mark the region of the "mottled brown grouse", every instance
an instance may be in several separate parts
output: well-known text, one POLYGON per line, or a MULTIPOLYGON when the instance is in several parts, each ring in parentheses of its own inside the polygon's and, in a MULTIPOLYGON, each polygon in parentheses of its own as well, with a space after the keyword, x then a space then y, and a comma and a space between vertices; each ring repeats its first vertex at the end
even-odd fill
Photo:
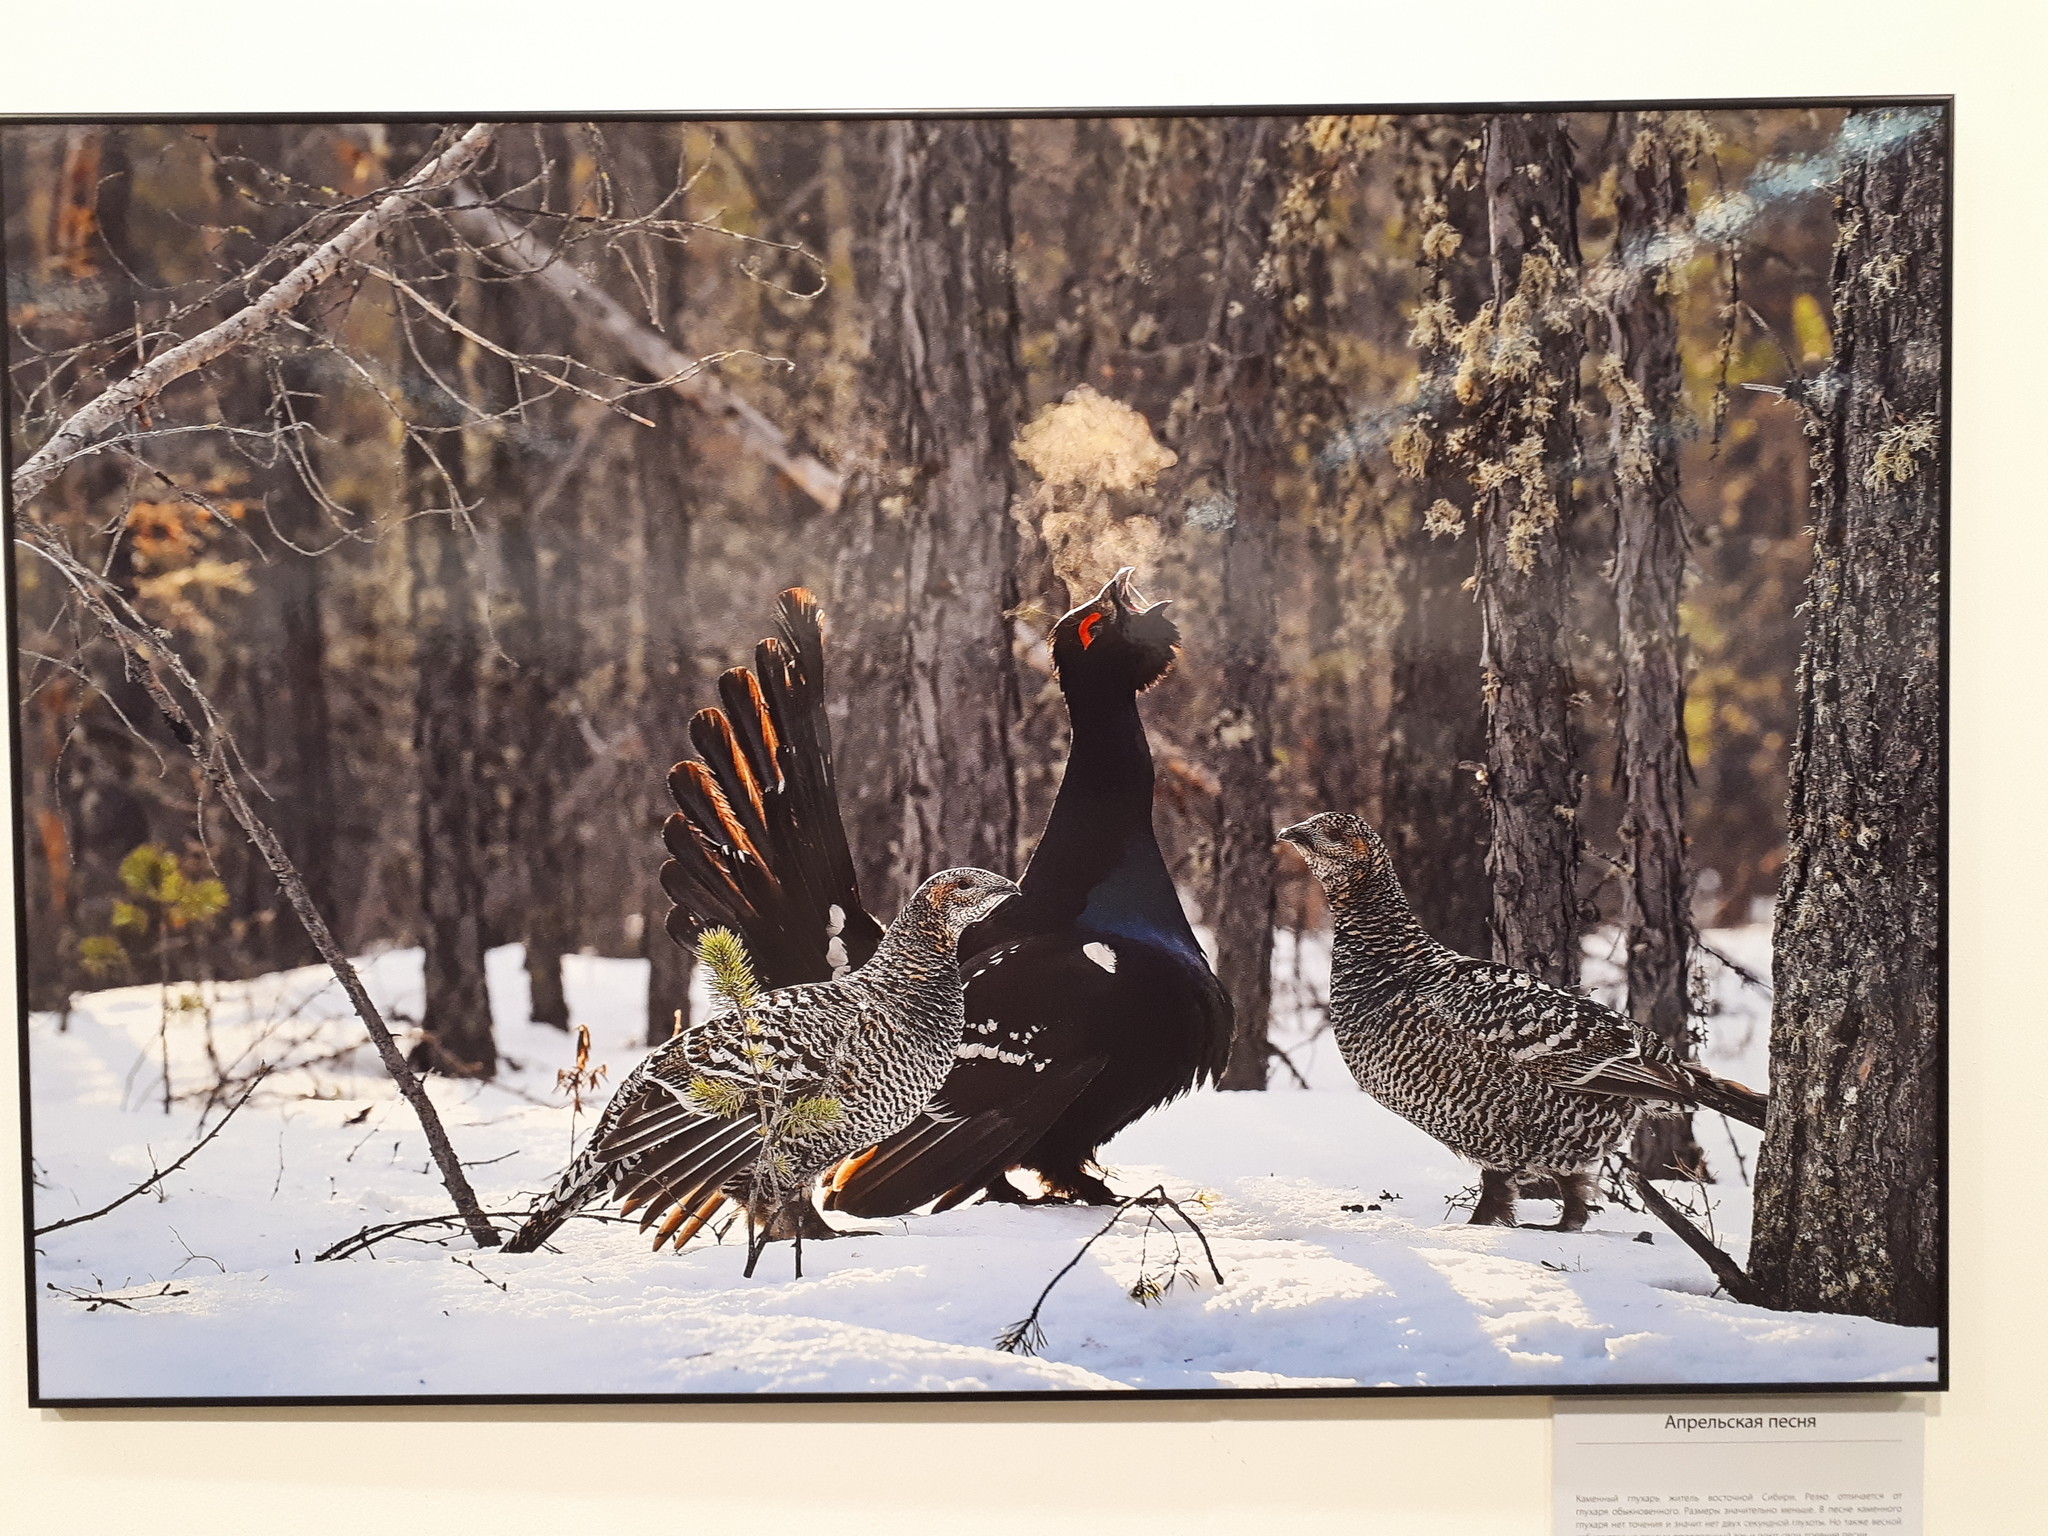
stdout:
POLYGON ((958 936, 1019 890, 1011 880, 983 870, 960 867, 933 876, 911 897, 867 962, 837 980, 770 991, 745 1014, 729 1011, 690 1027, 642 1063, 619 1087, 581 1152, 507 1246, 512 1253, 534 1250, 579 1209, 612 1193, 643 1214, 642 1230, 663 1219, 655 1241, 684 1245, 728 1198, 742 1204, 764 1238, 832 1237, 812 1202, 812 1184, 822 1170, 898 1131, 924 1109, 952 1066, 965 1025, 958 936))
POLYGON ((1279 834, 1299 850, 1328 895, 1335 928, 1329 1015, 1343 1058, 1360 1087, 1482 1169, 1482 1188, 1472 1223, 1514 1225, 1517 1189, 1528 1180, 1554 1179, 1563 1199, 1559 1230, 1579 1230, 1588 1218, 1599 1162, 1628 1141, 1639 1116, 1657 1106, 1706 1106, 1761 1128, 1767 1099, 1676 1057, 1660 1040, 1611 1008, 1510 967, 1461 955, 1431 938, 1415 919, 1381 839, 1361 817, 1325 812, 1279 834))

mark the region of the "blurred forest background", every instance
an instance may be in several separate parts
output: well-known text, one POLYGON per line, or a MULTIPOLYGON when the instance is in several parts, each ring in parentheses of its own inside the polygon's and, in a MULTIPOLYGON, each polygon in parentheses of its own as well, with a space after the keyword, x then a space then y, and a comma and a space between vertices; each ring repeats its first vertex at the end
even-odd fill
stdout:
MULTIPOLYGON (((1185 656, 1145 705, 1160 769, 1160 831, 1191 908, 1217 929, 1242 1025, 1263 1031, 1270 928, 1320 922, 1313 883, 1269 845, 1271 828, 1323 808, 1358 808, 1386 829, 1420 909, 1441 938, 1574 973, 1576 942, 1503 932, 1489 877, 1489 705, 1496 707, 1516 574, 1550 581, 1543 672, 1523 702, 1550 700, 1551 863, 1570 883, 1552 926, 1633 925, 1651 950, 1635 1010, 1683 1013, 1693 929, 1766 917, 1783 864, 1811 468, 1794 392, 1829 363, 1841 110, 1532 115, 1520 182, 1490 185, 1480 116, 502 124, 473 175, 411 216, 260 340, 175 385, 113 450, 60 469, 37 499, 40 516, 180 651, 237 739, 253 794, 347 951, 423 943, 459 991, 490 944, 526 943, 538 1017, 560 1012, 561 953, 652 957, 651 1035, 665 1038, 687 963, 662 932, 663 777, 722 669, 748 661, 783 586, 814 587, 827 610, 841 788, 870 906, 882 914, 927 869, 970 859, 1021 869, 1059 776, 1065 721, 1042 641, 1052 618, 1127 562, 1148 597, 1174 597, 1185 656), (1630 810, 1629 699, 1663 716, 1662 828, 1666 912, 1651 912, 1637 876, 1656 831, 1630 810), (1542 239, 1504 274, 1488 220, 1516 195, 1542 239), (954 771, 948 741, 990 720, 1004 750, 954 771), (1656 537, 1625 534, 1631 497, 1656 537)), ((13 463, 81 402, 247 295, 455 132, 433 123, 14 126, 3 130, 13 463)), ((254 974, 315 959, 273 879, 50 565, 15 556, 28 973, 34 1007, 116 980, 254 974)))

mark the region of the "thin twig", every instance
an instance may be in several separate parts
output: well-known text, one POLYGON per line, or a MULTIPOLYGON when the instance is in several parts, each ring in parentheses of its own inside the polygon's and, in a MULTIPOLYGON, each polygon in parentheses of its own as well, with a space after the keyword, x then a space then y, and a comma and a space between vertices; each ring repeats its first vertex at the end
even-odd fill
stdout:
POLYGON ((118 588, 80 563, 58 535, 32 513, 19 522, 21 541, 58 571, 120 649, 129 672, 142 685, 175 737, 185 746, 277 880, 314 947, 333 972, 372 1039, 386 1069, 419 1120, 444 1185, 480 1247, 497 1247, 501 1237, 484 1217, 429 1095, 401 1052, 381 1014, 308 893, 301 874, 272 829, 254 811, 233 772, 241 753, 226 725, 163 631, 150 626, 118 588), (158 673, 169 672, 199 715, 199 725, 158 673))
POLYGON ((1199 1240, 1215 1281, 1223 1285, 1223 1276, 1204 1233, 1179 1204, 1166 1194, 1163 1184, 1154 1186, 1121 1202, 1102 1226, 1082 1243, 1075 1253, 1047 1283, 1024 1318, 1004 1330, 996 1339, 996 1348, 1008 1353, 1037 1354, 1045 1342, 1039 1319, 1042 1308, 1059 1282, 1077 1266, 1093 1245, 1115 1227, 1125 1214, 1135 1207, 1163 1205, 1171 1209, 1199 1240))
POLYGON ((425 193, 451 184, 473 169, 493 140, 492 126, 476 122, 444 151, 421 162, 400 186, 307 255, 256 300, 232 316, 159 354, 77 410, 15 471, 11 482, 17 514, 46 487, 64 465, 98 450, 96 440, 157 397, 173 382, 260 336, 315 289, 365 249, 425 193))
MULTIPOLYGON (((372 1250, 377 1243, 423 1228, 460 1226, 465 1218, 456 1212, 436 1216, 367 1226, 330 1246, 315 1256, 315 1262, 339 1260, 372 1250)), ((568 1219, 616 1223, 641 1226, 637 1218, 590 1212, 575 1212, 568 1219)), ((498 1211, 483 1213, 494 1220, 522 1221, 528 1213, 498 1211)))
POLYGON ((65 1228, 85 1223, 106 1215, 147 1191, 178 1170, 216 1137, 253 1093, 267 1074, 267 1070, 252 1080, 237 1100, 206 1134, 168 1167, 155 1171, 150 1178, 97 1210, 33 1229, 32 1235, 38 1237, 65 1228))
POLYGON ((567 263, 560 252, 485 200, 482 193, 466 183, 457 187, 451 203, 455 220, 473 231, 496 251, 500 249, 522 265, 505 270, 534 277, 567 308, 585 318, 626 352, 642 369, 737 436, 747 449, 776 468, 825 511, 836 511, 842 496, 842 477, 815 457, 797 450, 786 431, 721 381, 703 371, 702 360, 690 358, 567 263))
POLYGON ((1742 981, 1769 997, 1774 995, 1773 986, 1754 972, 1702 937, 1695 940, 1697 947, 1712 957, 1732 972, 1742 981))

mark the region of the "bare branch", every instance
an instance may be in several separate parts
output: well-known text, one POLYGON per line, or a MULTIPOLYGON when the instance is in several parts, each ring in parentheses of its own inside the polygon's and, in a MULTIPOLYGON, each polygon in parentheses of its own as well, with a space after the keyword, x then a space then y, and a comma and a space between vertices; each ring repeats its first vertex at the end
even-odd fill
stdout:
POLYGON ((53 530, 32 517, 22 520, 23 542, 60 573, 122 652, 126 664, 271 870, 319 955, 330 967, 376 1046, 384 1066, 417 1117, 444 1183, 479 1247, 496 1247, 501 1239, 481 1209, 426 1090, 401 1053, 385 1021, 307 891, 303 878, 272 829, 253 810, 230 765, 241 755, 231 734, 163 631, 151 627, 115 586, 80 563, 53 530), (198 723, 165 683, 158 669, 168 672, 198 711, 198 723))
POLYGON ((33 1229, 32 1236, 36 1237, 91 1221, 108 1214, 157 1185, 164 1179, 179 1169, 215 1138, 245 1103, 268 1074, 268 1068, 250 1082, 241 1095, 214 1126, 188 1150, 167 1167, 153 1173, 151 1177, 119 1197, 96 1210, 33 1229))
POLYGON ((466 182, 456 188, 452 203, 455 219, 493 247, 509 255, 569 309, 617 344, 644 370, 740 439, 748 450, 778 470, 825 511, 837 511, 842 493, 842 477, 815 457, 795 449, 787 432, 662 336, 581 275, 541 239, 484 200, 483 194, 466 182))
POLYGON ((448 185, 472 170, 493 139, 492 125, 477 122, 447 149, 419 164, 400 186, 310 253, 256 300, 225 320, 157 355, 73 413, 13 474, 12 487, 17 511, 40 493, 63 465, 97 450, 96 441, 178 379, 261 335, 310 293, 357 256, 425 193, 448 185))
POLYGON ((1764 1306, 1769 1304, 1755 1283, 1731 1257, 1708 1239, 1638 1171, 1631 1167, 1632 1184, 1647 1209, 1668 1227, 1708 1266, 1731 1299, 1746 1304, 1764 1306))
POLYGON ((515 371, 539 378, 618 413, 643 426, 653 427, 654 422, 629 410, 617 400, 600 395, 539 366, 528 357, 514 353, 489 340, 434 303, 401 278, 371 263, 364 263, 365 270, 384 281, 431 316, 455 332, 507 362, 515 371))

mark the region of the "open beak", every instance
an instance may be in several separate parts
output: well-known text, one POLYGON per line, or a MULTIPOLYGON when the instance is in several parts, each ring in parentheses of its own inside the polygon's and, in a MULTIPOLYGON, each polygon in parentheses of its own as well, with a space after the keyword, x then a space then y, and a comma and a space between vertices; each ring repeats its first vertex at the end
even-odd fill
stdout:
POLYGON ((1138 615, 1157 612, 1167 607, 1171 599, 1148 605, 1134 585, 1135 567, 1123 567, 1107 582, 1098 595, 1097 602, 1108 601, 1114 603, 1120 611, 1127 615, 1138 615))

